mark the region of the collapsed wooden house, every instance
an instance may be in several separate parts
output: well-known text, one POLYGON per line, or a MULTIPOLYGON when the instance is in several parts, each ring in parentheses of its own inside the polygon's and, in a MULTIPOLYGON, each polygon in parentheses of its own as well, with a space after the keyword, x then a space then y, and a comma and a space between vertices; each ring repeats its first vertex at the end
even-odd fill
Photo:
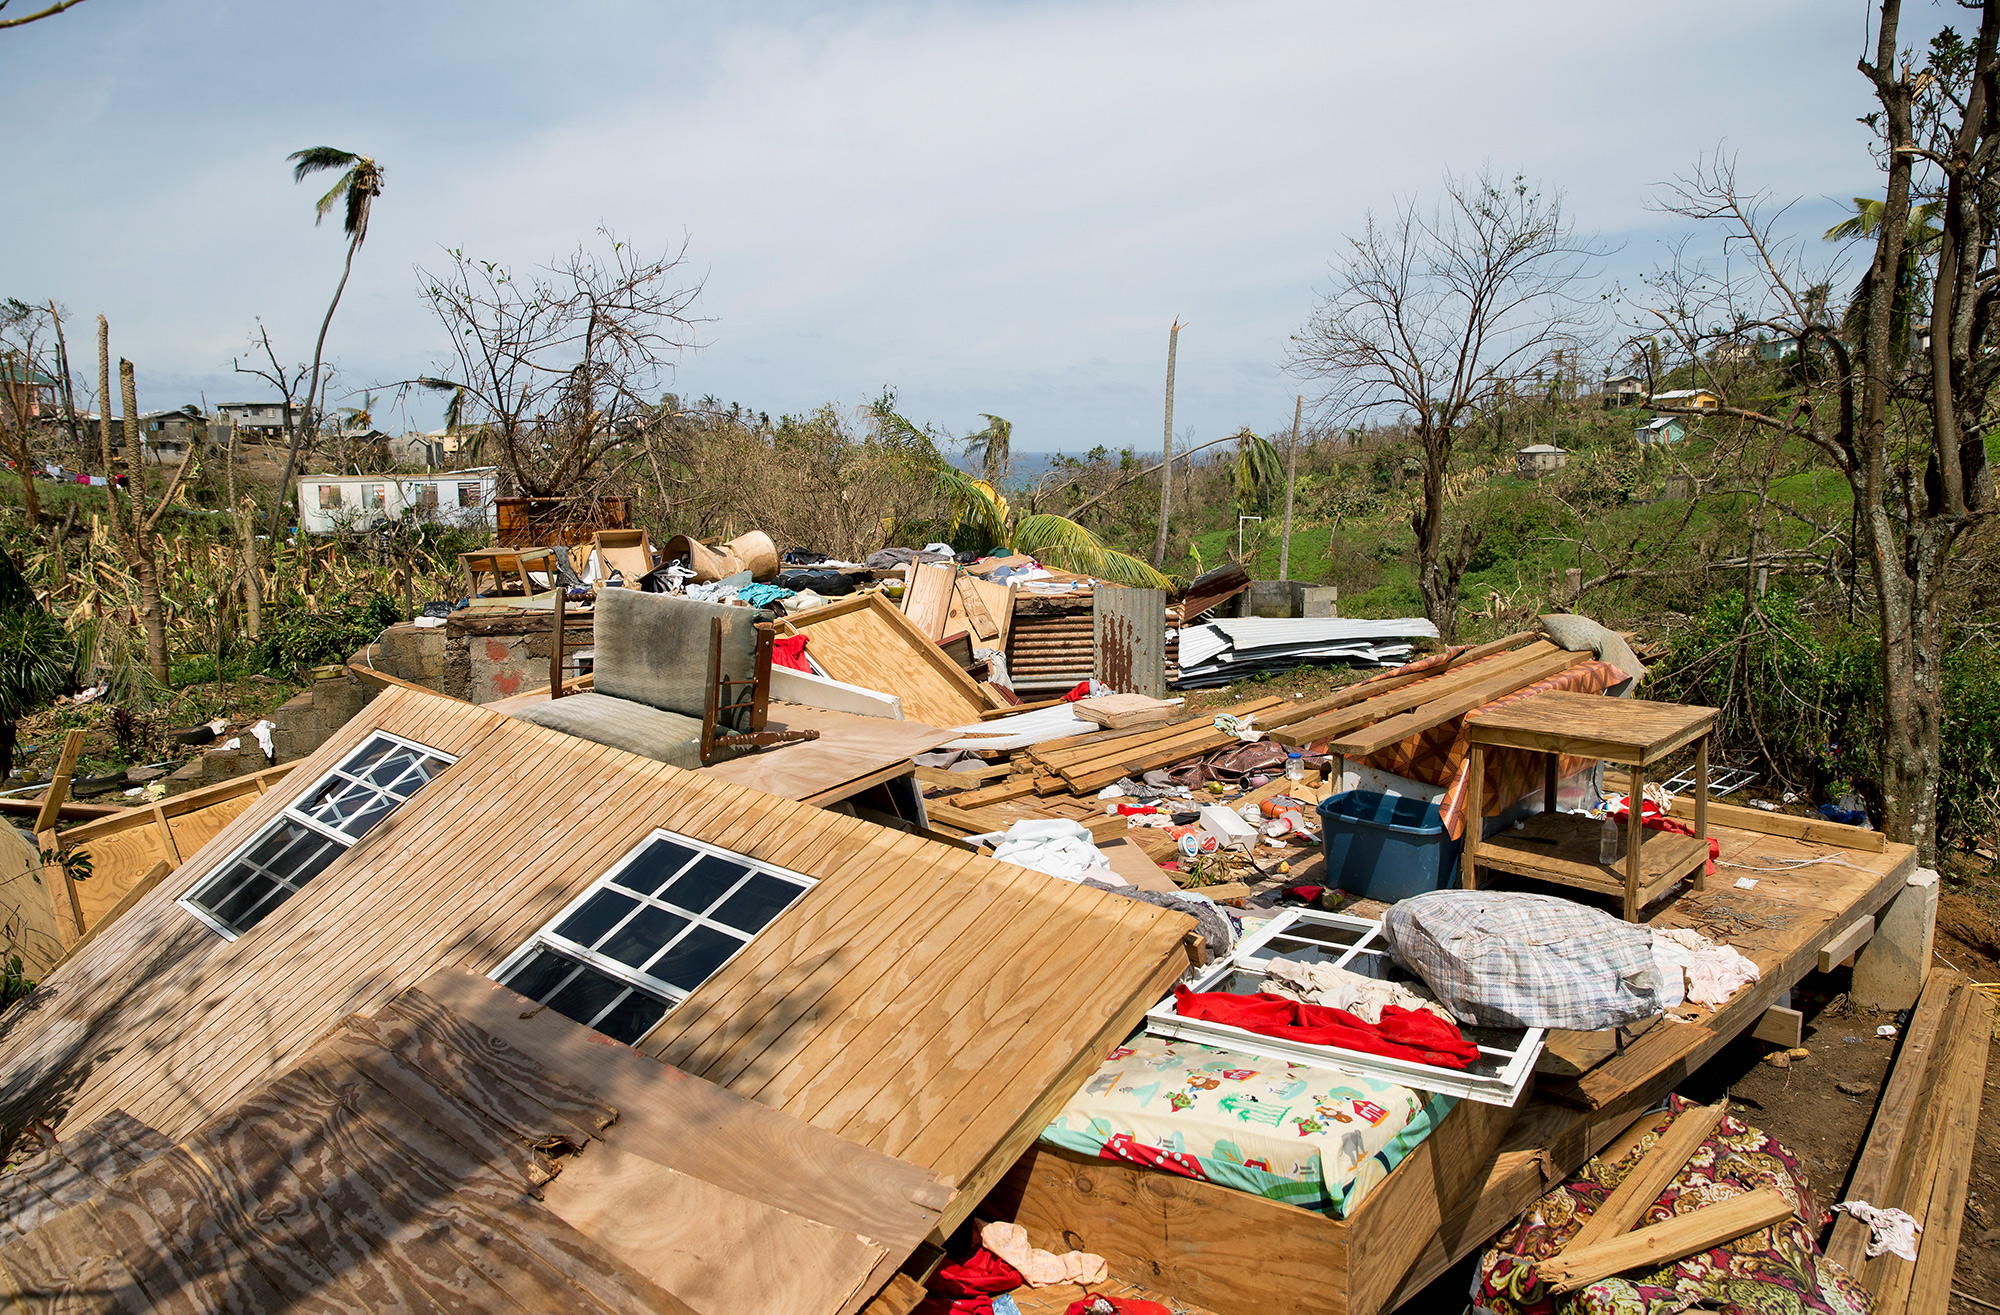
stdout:
MULTIPOLYGON (((225 1121, 268 1083, 307 1061, 350 1016, 380 1011, 441 969, 491 977, 520 995, 509 1013, 535 1017, 537 1003, 633 1047, 651 1076, 608 1102, 626 1111, 681 1083, 700 1082, 776 1111, 795 1140, 824 1135, 922 1171, 939 1185, 926 1237, 935 1247, 1009 1170, 1061 1104, 1197 956, 1190 918, 430 695, 392 688, 71 956, 0 1027, 7 1076, 0 1117, 12 1138, 41 1125, 65 1140, 118 1113, 178 1145, 225 1121)), ((886 1246, 852 1292, 831 1284, 807 1310, 850 1311, 891 1281, 912 1247, 886 1246)), ((735 1246, 704 1216, 680 1223, 712 1245, 735 1246)), ((743 1180, 761 1174, 754 1149, 744 1154, 743 1180)), ((556 1063, 557 1076, 588 1086, 589 1078, 556 1063)))

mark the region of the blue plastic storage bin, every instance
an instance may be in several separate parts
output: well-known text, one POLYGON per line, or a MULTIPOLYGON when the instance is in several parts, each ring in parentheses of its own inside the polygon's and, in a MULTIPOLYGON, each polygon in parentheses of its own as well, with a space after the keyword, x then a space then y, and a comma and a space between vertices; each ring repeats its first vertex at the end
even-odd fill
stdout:
POLYGON ((1424 799, 1365 791, 1350 791, 1329 797, 1318 806, 1328 876, 1339 888, 1360 897, 1389 902, 1455 886, 1462 842, 1447 835, 1437 805, 1424 799))

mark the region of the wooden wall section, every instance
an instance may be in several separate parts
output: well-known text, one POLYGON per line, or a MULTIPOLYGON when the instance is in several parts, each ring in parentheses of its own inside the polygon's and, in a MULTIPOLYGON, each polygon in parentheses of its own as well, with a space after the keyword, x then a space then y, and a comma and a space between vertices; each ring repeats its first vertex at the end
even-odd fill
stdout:
POLYGON ((900 696, 907 719, 942 728, 973 724, 991 703, 974 680, 951 660, 922 630, 881 594, 864 594, 785 618, 792 632, 809 635, 807 651, 830 677, 871 690, 894 692, 900 696))
POLYGON ((117 1107, 173 1138, 213 1118, 350 1013, 368 1013, 439 967, 487 972, 657 826, 814 876, 820 883, 663 1022, 640 1048, 739 1093, 927 1169, 961 1190, 943 1226, 953 1225, 1186 966, 1190 918, 562 735, 442 697, 389 689, 161 885, 79 950, 28 1003, 0 1018, 0 1124, 11 1131, 38 1117, 76 1128, 117 1107), (227 941, 181 910, 175 901, 325 770, 378 727, 457 756, 457 762, 296 896, 237 941, 227 941))

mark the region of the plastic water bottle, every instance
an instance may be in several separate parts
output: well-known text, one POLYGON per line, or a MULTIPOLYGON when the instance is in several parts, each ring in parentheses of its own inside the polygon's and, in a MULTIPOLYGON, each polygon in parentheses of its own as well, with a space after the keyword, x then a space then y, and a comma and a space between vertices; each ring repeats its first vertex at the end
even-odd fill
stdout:
POLYGON ((1305 775, 1305 769, 1302 752, 1294 751, 1288 754, 1285 769, 1285 777, 1291 782, 1303 782, 1305 775))
POLYGON ((1621 857, 1621 827, 1617 818, 1608 811, 1604 814, 1600 837, 1600 864, 1612 865, 1618 862, 1621 857))

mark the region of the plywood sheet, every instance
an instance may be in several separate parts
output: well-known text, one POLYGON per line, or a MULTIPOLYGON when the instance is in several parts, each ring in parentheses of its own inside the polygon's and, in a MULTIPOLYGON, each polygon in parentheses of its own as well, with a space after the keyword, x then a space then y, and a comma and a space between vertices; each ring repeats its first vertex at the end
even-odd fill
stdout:
POLYGON ((912 565, 902 601, 902 610, 918 631, 935 643, 943 639, 947 631, 947 623, 955 603, 956 567, 947 563, 912 565))
POLYGON ((886 1253, 879 1245, 662 1166, 606 1144, 567 1161, 560 1176, 543 1188, 547 1208, 618 1258, 673 1293, 701 1315, 730 1315, 749 1310, 775 1315, 830 1315, 848 1304, 886 1253))
POLYGON ((822 799, 846 783, 859 781, 904 764, 915 754, 927 752, 952 738, 956 733, 911 721, 897 721, 775 701, 770 704, 766 730, 817 730, 820 739, 775 746, 717 762, 699 770, 701 775, 732 782, 787 799, 822 799))
POLYGON ((831 678, 899 696, 906 718, 929 725, 948 727, 974 722, 989 703, 970 676, 956 666, 918 626, 877 593, 816 609, 787 619, 793 631, 810 635, 808 651, 831 678))

